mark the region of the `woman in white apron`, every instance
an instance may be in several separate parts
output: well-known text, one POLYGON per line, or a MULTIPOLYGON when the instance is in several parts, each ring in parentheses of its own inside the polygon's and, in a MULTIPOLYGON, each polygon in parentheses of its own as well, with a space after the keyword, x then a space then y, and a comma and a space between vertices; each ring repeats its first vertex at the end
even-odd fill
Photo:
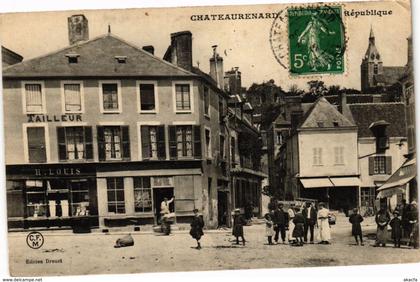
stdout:
POLYGON ((329 210, 325 208, 325 204, 321 203, 319 205, 319 210, 317 214, 318 225, 319 235, 320 244, 329 244, 329 242, 331 238, 329 222, 328 223, 329 210))

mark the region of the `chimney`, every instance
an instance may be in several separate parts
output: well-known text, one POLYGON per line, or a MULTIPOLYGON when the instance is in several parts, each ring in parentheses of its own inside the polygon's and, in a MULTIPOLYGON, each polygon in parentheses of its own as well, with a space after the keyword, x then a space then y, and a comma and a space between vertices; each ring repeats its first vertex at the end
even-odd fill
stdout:
POLYGON ((70 17, 68 17, 68 24, 69 44, 72 45, 80 42, 89 40, 89 36, 88 21, 86 17, 84 15, 80 14, 81 15, 73 15, 70 17))
POLYGON ((346 93, 342 92, 341 91, 338 95, 338 111, 343 114, 344 113, 344 109, 347 105, 347 98, 346 93))
POLYGON ((218 87, 221 89, 223 88, 224 79, 223 62, 223 58, 218 55, 217 50, 217 45, 213 45, 215 46, 212 46, 213 50, 213 55, 210 59, 210 75, 216 82, 218 87))
POLYGON ((170 62, 177 65, 182 68, 191 71, 192 69, 192 33, 189 31, 180 31, 182 32, 172 33, 171 36, 171 45, 170 62))
POLYGON ((226 82, 228 91, 232 94, 236 95, 236 94, 240 95, 242 91, 241 78, 241 72, 240 72, 238 67, 235 67, 231 70, 226 72, 225 75, 226 82))
POLYGON ((151 45, 146 45, 148 46, 143 46, 142 49, 147 52, 153 55, 154 55, 154 47, 151 45))

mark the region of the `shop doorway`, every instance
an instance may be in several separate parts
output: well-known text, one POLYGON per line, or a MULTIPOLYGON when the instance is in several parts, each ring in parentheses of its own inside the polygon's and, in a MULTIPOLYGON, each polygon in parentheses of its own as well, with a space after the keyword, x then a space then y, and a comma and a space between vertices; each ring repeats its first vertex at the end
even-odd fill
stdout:
MULTIPOLYGON (((161 204, 164 200, 166 198, 169 200, 173 198, 174 194, 174 189, 172 188, 153 188, 153 198, 154 206, 155 224, 159 224, 161 215, 160 213, 161 209, 161 204)), ((175 206, 173 201, 169 206, 170 212, 175 212, 175 206)))
POLYGON ((218 191, 218 200, 217 204, 218 212, 218 227, 227 226, 228 226, 228 218, 229 220, 228 211, 228 195, 226 192, 222 191, 218 191))

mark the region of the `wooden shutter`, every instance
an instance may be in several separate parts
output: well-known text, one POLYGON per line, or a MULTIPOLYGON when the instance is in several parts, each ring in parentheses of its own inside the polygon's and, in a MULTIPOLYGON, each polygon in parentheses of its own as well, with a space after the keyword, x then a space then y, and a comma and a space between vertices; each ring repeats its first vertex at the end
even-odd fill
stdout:
POLYGON ((105 148, 104 131, 104 127, 102 126, 97 126, 97 130, 98 148, 98 155, 99 161, 104 161, 105 159, 105 148))
POLYGON ((150 137, 149 126, 141 126, 140 130, 141 132, 141 136, 142 154, 142 159, 145 160, 150 159, 150 145, 150 137))
POLYGON ((165 134, 165 126, 163 125, 161 126, 157 126, 157 151, 158 159, 166 159, 166 153, 165 134))
POLYGON ((122 136, 122 158, 128 160, 131 158, 130 142, 129 135, 129 126, 121 126, 122 136))
POLYGON ((93 159, 93 142, 92 131, 92 127, 90 126, 85 126, 84 128, 84 132, 85 150, 85 159, 93 159))
POLYGON ((386 173, 390 175, 392 174, 392 157, 390 156, 386 156, 386 173))
POLYGON ((169 151, 170 159, 177 159, 177 145, 176 126, 171 125, 170 124, 168 128, 169 130, 169 151))
POLYGON ((376 157, 369 157, 369 175, 373 175, 374 173, 374 158, 376 157))
POLYGON ((58 152, 59 160, 62 161, 67 159, 66 141, 65 134, 65 127, 57 127, 57 132, 58 148, 58 152))
POLYGON ((194 157, 196 158, 200 158, 202 157, 201 140, 201 129, 200 125, 195 125, 197 126, 193 126, 193 135, 194 145, 193 149, 194 157))

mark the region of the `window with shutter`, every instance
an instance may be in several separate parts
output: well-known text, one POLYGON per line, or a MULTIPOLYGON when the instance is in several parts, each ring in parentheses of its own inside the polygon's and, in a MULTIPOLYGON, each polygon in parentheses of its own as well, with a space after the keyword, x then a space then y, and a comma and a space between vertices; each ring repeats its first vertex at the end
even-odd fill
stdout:
POLYGON ((92 158, 93 160, 93 144, 92 127, 90 126, 85 126, 84 128, 84 132, 85 150, 85 159, 91 160, 92 158))
POLYGON ((92 131, 91 127, 87 126, 85 127, 57 127, 57 136, 58 142, 59 158, 61 161, 70 160, 80 160, 93 159, 92 131))
POLYGON ((150 143, 149 126, 142 126, 140 127, 141 135, 141 140, 142 152, 142 156, 143 160, 146 160, 151 158, 150 151, 151 151, 150 147, 150 143))
POLYGON ((369 157, 368 162, 369 160, 369 175, 373 175, 374 173, 374 166, 375 158, 373 157, 369 157))
POLYGON ((168 125, 169 135, 169 153, 170 159, 177 159, 177 133, 176 126, 170 125, 169 127, 168 125))
POLYGON ((98 150, 98 157, 99 161, 103 161, 106 159, 105 140, 104 127, 102 126, 98 126, 97 129, 98 150))
POLYGON ((386 174, 391 175, 392 173, 392 157, 390 156, 386 156, 386 174))
POLYGON ((165 134, 165 127, 163 124, 162 126, 158 126, 156 127, 157 131, 157 153, 158 159, 166 159, 166 153, 165 134))
POLYGON ((99 87, 100 94, 99 92, 100 102, 100 109, 101 113, 121 113, 122 109, 121 81, 116 80, 114 81, 99 81, 100 89, 99 87))
POLYGON ((122 158, 126 160, 130 160, 131 156, 130 143, 129 130, 129 126, 123 126, 121 127, 122 133, 122 158))
POLYGON ((63 83, 64 99, 64 108, 65 112, 81 112, 82 110, 81 86, 81 84, 77 83, 73 83, 69 84, 65 83, 64 85, 63 83))
POLYGON ((386 157, 384 156, 374 156, 373 170, 373 174, 387 174, 386 165, 386 157))
POLYGON ((45 111, 45 107, 44 102, 45 100, 43 96, 42 86, 41 83, 26 83, 25 85, 24 83, 25 93, 25 107, 26 113, 42 113, 45 111))
POLYGON ((205 154, 206 158, 211 158, 211 134, 210 129, 205 128, 205 154))
POLYGON ((196 125, 195 127, 194 125, 194 157, 199 159, 200 158, 202 157, 201 140, 201 129, 200 125, 196 125))
POLYGON ((58 149, 59 160, 63 161, 67 160, 66 140, 65 135, 65 128, 63 127, 57 127, 57 131, 58 149))
POLYGON ((177 84, 175 85, 176 103, 176 110, 181 111, 187 111, 191 110, 190 84, 177 84))
POLYGON ((47 161, 46 149, 45 132, 45 128, 43 127, 28 127, 26 132, 27 134, 28 155, 28 159, 30 163, 43 163, 47 161))
POLYGON ((208 87, 204 87, 203 90, 204 109, 204 114, 209 117, 210 115, 210 98, 209 89, 208 87))

